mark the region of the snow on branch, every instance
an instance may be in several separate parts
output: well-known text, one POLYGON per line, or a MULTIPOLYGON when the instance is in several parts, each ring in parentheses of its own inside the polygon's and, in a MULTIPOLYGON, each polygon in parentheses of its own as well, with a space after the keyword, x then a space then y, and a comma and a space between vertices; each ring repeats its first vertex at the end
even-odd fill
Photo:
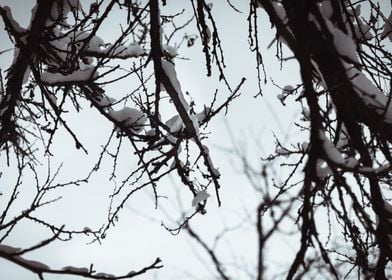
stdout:
POLYGON ((51 268, 47 265, 41 262, 27 259, 21 256, 19 252, 21 251, 20 248, 16 248, 6 245, 0 244, 0 257, 4 258, 14 263, 19 265, 28 270, 38 275, 39 279, 44 279, 45 274, 63 275, 78 276, 90 279, 101 279, 113 280, 122 279, 129 279, 138 276, 147 272, 151 270, 162 268, 161 261, 158 257, 153 263, 138 270, 133 270, 123 275, 115 275, 103 272, 96 272, 92 264, 88 267, 82 267, 66 266, 61 269, 55 269, 51 268))
POLYGON ((88 67, 87 69, 81 70, 77 70, 71 73, 66 75, 59 73, 54 73, 46 71, 41 74, 40 78, 42 82, 48 85, 58 85, 73 84, 82 82, 86 82, 97 77, 99 75, 98 74, 95 67, 88 67))
POLYGON ((359 70, 354 67, 344 63, 347 72, 347 76, 349 80, 350 80, 355 91, 358 95, 363 101, 365 105, 369 107, 369 109, 376 111, 378 115, 383 116, 385 122, 391 124, 392 124, 392 108, 390 100, 390 97, 387 96, 382 92, 359 70))

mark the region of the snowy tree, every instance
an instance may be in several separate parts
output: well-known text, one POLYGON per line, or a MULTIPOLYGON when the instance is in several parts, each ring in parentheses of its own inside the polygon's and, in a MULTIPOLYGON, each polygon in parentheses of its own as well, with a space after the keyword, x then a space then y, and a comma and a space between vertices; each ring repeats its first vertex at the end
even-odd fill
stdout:
MULTIPOLYGON (((87 10, 80 1, 37 1, 31 12, 31 19, 27 28, 23 28, 14 18, 9 6, 0 6, 0 13, 8 35, 13 44, 14 60, 6 70, 1 89, 1 112, 0 145, 4 164, 19 170, 14 187, 4 185, 1 220, 2 242, 6 243, 7 237, 16 225, 24 220, 31 220, 47 228, 53 233, 50 238, 29 248, 17 249, 3 244, 0 251, 1 256, 34 272, 41 278, 47 273, 78 275, 95 279, 118 279, 113 276, 97 274, 93 267, 83 269, 68 267, 58 270, 23 258, 24 254, 44 246, 56 239, 71 239, 75 235, 89 235, 99 242, 116 222, 120 210, 135 192, 148 187, 153 188, 156 206, 159 199, 157 184, 161 178, 175 170, 194 197, 195 213, 205 213, 206 188, 215 189, 219 203, 219 172, 214 165, 207 148, 203 143, 203 127, 235 97, 241 84, 235 89, 227 100, 219 104, 215 97, 199 112, 186 98, 177 77, 175 68, 176 46, 171 44, 171 40, 178 30, 187 26, 176 27, 176 15, 160 15, 158 0, 139 3, 131 1, 103 1, 91 3, 87 10), (116 177, 117 162, 120 150, 127 140, 136 158, 137 167, 115 187, 111 195, 106 224, 95 230, 86 227, 79 230, 70 230, 34 215, 38 209, 55 203, 58 198, 49 198, 59 189, 87 183, 93 175, 110 156, 113 164, 112 179, 116 177), (113 124, 113 129, 102 149, 97 162, 85 178, 63 183, 56 183, 60 168, 53 175, 49 162, 47 176, 44 180, 37 167, 43 158, 51 159, 57 153, 52 147, 60 130, 64 130, 70 135, 76 149, 89 153, 72 126, 67 123, 66 115, 71 110, 76 113, 85 109, 87 103, 101 114, 105 120, 113 124), (35 177, 36 193, 28 208, 15 215, 13 208, 27 173, 35 177), (126 26, 114 41, 106 41, 98 35, 110 16, 117 12, 123 12, 126 26), (116 101, 105 89, 105 85, 127 79, 134 87, 116 101), (176 115, 169 120, 161 111, 161 105, 168 97, 176 115)), ((162 267, 158 258, 152 265, 119 277, 130 278, 150 270, 162 267)), ((193 36, 182 40, 193 40, 193 36)))
MULTIPOLYGON (((161 202, 159 183, 170 174, 175 173, 192 197, 193 214, 184 217, 177 228, 166 227, 169 232, 177 233, 184 228, 208 253, 221 279, 231 278, 214 252, 191 227, 191 219, 198 214, 206 214, 206 205, 212 195, 221 206, 220 172, 207 145, 208 125, 214 122, 214 117, 228 110, 245 82, 245 78, 235 82, 228 79, 223 52, 225 42, 221 40, 212 5, 202 0, 196 0, 186 4, 181 12, 173 12, 166 1, 117 1, 38 0, 31 12, 30 22, 25 27, 15 19, 12 8, 0 4, 0 14, 12 48, 1 52, 2 57, 14 53, 12 63, 1 66, 0 103, 0 143, 2 167, 1 180, 14 176, 14 185, 1 184, 0 256, 36 274, 42 280, 46 274, 69 274, 95 279, 122 279, 131 278, 163 266, 159 258, 149 265, 118 276, 97 272, 95 268, 65 266, 59 269, 28 259, 24 255, 41 248, 56 240, 70 240, 76 236, 88 235, 96 242, 101 242, 118 222, 120 213, 129 199, 142 190, 152 190, 155 207, 161 202), (115 186, 109 196, 106 222, 96 229, 85 227, 74 229, 40 217, 40 210, 55 207, 66 190, 90 183, 109 161, 111 166, 109 181, 115 186), (55 148, 60 139, 71 139, 76 149, 87 155, 89 150, 68 118, 70 114, 80 116, 86 111, 99 112, 94 125, 111 124, 111 133, 102 136, 98 158, 84 178, 60 181, 62 169, 52 163, 60 152, 55 148), (176 63, 180 58, 178 50, 185 47, 199 47, 203 53, 207 76, 218 76, 225 89, 225 94, 212 94, 209 103, 200 105, 197 99, 185 90, 176 72, 176 63), (7 245, 7 239, 18 225, 26 221, 32 221, 52 233, 47 239, 26 248, 17 248, 7 245), (132 150, 133 169, 123 178, 118 178, 119 161, 132 150), (19 198, 26 190, 26 177, 34 194, 28 202, 19 198), (114 37, 103 31, 117 21, 121 32, 114 37), (124 86, 125 82, 127 87, 123 94, 113 94, 113 85, 124 86), (185 20, 184 15, 189 9, 191 16, 185 20)), ((259 240, 256 279, 264 279, 264 268, 269 265, 264 256, 265 243, 271 235, 279 234, 282 223, 290 223, 300 241, 298 251, 284 275, 289 279, 311 276, 319 272, 335 279, 356 276, 366 278, 387 279, 392 252, 392 207, 389 202, 391 183, 390 174, 392 157, 390 151, 392 115, 390 107, 392 56, 391 52, 392 28, 390 11, 384 11, 378 2, 373 0, 353 1, 348 0, 292 1, 250 0, 248 8, 248 41, 250 51, 254 53, 254 66, 258 76, 258 93, 254 98, 263 99, 263 84, 267 81, 263 53, 260 47, 260 31, 267 27, 258 25, 258 15, 267 13, 277 38, 270 45, 276 47, 277 58, 283 64, 290 59, 298 62, 302 83, 294 86, 284 84, 278 96, 283 106, 294 102, 303 112, 296 125, 308 139, 305 143, 286 146, 277 138, 275 151, 270 151, 261 174, 266 184, 256 187, 263 197, 256 211, 256 223, 259 240), (280 162, 289 175, 282 181, 273 180, 268 173, 280 162), (269 229, 264 228, 264 217, 270 215, 269 229), (323 223, 330 225, 325 233, 322 227, 323 223)), ((244 159, 248 179, 254 175, 244 159)), ((237 12, 234 4, 227 2, 237 12)))
POLYGON ((306 267, 306 254, 309 247, 317 247, 325 265, 329 267, 330 274, 336 278, 343 277, 330 257, 335 254, 340 254, 366 278, 386 279, 385 272, 391 256, 389 192, 390 186, 390 155, 389 147, 391 139, 389 134, 391 119, 390 110, 391 82, 390 23, 378 4, 371 1, 362 1, 354 3, 350 1, 321 1, 315 4, 308 1, 273 3, 266 1, 261 1, 282 39, 289 46, 300 66, 302 84, 298 91, 297 100, 305 100, 304 109, 310 111, 307 118, 310 138, 309 144, 294 151, 305 154, 304 179, 299 195, 304 199, 299 214, 301 237, 301 244, 297 254, 288 272, 287 278, 293 278, 301 266, 306 267), (339 252, 339 248, 325 247, 319 236, 316 210, 320 205, 331 212, 342 226, 343 237, 351 243, 353 252, 348 254, 339 252))
MULTIPOLYGON (((244 163, 244 171, 253 187, 264 197, 256 211, 256 227, 259 238, 257 268, 253 276, 262 280, 269 265, 265 250, 266 243, 274 234, 292 235, 294 230, 301 236, 298 250, 284 276, 278 274, 277 278, 298 279, 305 277, 311 279, 341 279, 345 278, 370 279, 389 279, 391 275, 391 230, 390 177, 391 155, 390 151, 391 97, 391 11, 374 1, 265 1, 252 2, 249 18, 256 18, 261 7, 268 15, 276 34, 277 57, 284 63, 289 59, 295 59, 299 65, 302 83, 296 86, 284 86, 278 97, 284 107, 291 99, 297 101, 302 109, 302 117, 296 121, 297 128, 308 132, 309 140, 303 143, 285 145, 276 138, 276 150, 264 159, 267 163, 280 163, 280 169, 287 168, 291 171, 285 180, 272 180, 275 190, 271 189, 271 178, 275 173, 267 169, 260 173, 251 168, 246 157, 239 153, 244 163), (299 181, 296 175, 303 170, 303 176, 299 181), (287 223, 298 226, 292 229, 287 223)), ((208 246, 193 229, 188 228, 190 235, 209 254, 221 279, 230 279, 231 275, 226 272, 224 264, 217 256, 213 248, 208 246)), ((262 65, 261 54, 257 47, 257 20, 249 25, 258 60, 262 65)), ((222 234, 216 238, 224 239, 222 234)))

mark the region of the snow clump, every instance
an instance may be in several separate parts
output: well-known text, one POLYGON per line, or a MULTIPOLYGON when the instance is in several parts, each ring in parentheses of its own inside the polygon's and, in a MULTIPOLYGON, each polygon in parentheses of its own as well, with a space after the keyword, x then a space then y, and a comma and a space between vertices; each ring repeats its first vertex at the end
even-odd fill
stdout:
POLYGON ((210 196, 206 191, 202 190, 203 191, 199 191, 193 199, 192 202, 192 206, 194 207, 199 203, 206 200, 210 196))
POLYGON ((147 118, 144 113, 134 108, 126 107, 122 109, 117 111, 109 111, 109 115, 118 122, 122 123, 125 127, 129 128, 133 131, 136 132, 140 132, 142 129, 147 120, 147 118))

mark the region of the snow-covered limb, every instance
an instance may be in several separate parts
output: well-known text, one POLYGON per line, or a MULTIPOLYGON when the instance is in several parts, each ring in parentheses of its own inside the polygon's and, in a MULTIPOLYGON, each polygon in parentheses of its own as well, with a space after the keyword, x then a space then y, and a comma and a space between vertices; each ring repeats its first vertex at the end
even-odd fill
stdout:
MULTIPOLYGON (((334 164, 334 167, 337 168, 342 169, 345 173, 346 171, 350 172, 354 172, 367 176, 382 176, 388 174, 392 169, 390 164, 383 165, 378 167, 368 167, 360 166, 357 160, 351 157, 345 160, 345 164, 344 165, 340 164, 334 164)), ((323 179, 324 178, 330 175, 334 175, 331 169, 328 165, 324 166, 322 160, 317 166, 316 172, 318 177, 323 179)))
POLYGON ((326 19, 325 22, 329 30, 333 37, 333 42, 337 51, 342 57, 346 58, 355 63, 360 63, 356 52, 357 47, 355 43, 352 38, 351 38, 339 29, 335 27, 334 26, 330 20, 326 19))
POLYGON ((84 53, 85 56, 91 56, 99 58, 99 57, 124 59, 145 56, 149 55, 148 54, 147 50, 143 49, 139 44, 135 43, 131 43, 127 46, 122 45, 116 46, 109 44, 101 44, 98 46, 93 46, 89 45, 88 49, 84 53))
POLYGON ((218 169, 214 167, 213 163, 210 156, 209 150, 207 146, 204 145, 202 146, 204 154, 208 164, 210 170, 209 170, 212 174, 214 176, 218 178, 220 177, 220 173, 218 169))
POLYGON ((166 44, 162 46, 164 51, 171 57, 172 57, 172 58, 177 56, 178 54, 178 49, 175 47, 168 45, 167 46, 166 44))
POLYGON ((322 15, 326 18, 329 19, 333 16, 333 8, 330 1, 328 0, 324 1, 322 1, 318 3, 318 6, 322 15))
POLYGON ((89 272, 89 268, 85 267, 78 267, 70 266, 66 266, 62 268, 62 270, 71 272, 82 273, 87 273, 89 272))
POLYGON ((0 148, 6 146, 9 141, 18 149, 27 153, 29 149, 26 149, 19 143, 22 142, 28 146, 24 140, 20 141, 24 137, 21 138, 22 130, 14 120, 15 116, 15 109, 21 98, 21 92, 23 83, 25 79, 25 75, 28 70, 32 55, 36 53, 40 46, 40 43, 44 35, 45 23, 46 19, 48 16, 52 3, 48 0, 44 0, 37 3, 30 27, 29 32, 30 30, 29 36, 26 36, 25 41, 21 39, 20 34, 15 33, 11 30, 15 24, 8 19, 6 11, 0 6, 0 14, 7 29, 18 45, 12 65, 7 70, 7 79, 5 89, 5 97, 0 102, 0 110, 7 108, 2 114, 0 128, 0 148))
POLYGON ((89 67, 88 67, 84 70, 77 70, 67 75, 64 75, 60 73, 55 73, 46 71, 41 74, 40 78, 42 82, 48 85, 58 85, 73 84, 82 82, 86 82, 97 77, 99 75, 98 74, 95 67, 91 66, 89 67))
POLYGON ((323 179, 327 177, 332 174, 332 170, 331 169, 328 165, 324 166, 323 167, 323 162, 319 160, 319 162, 316 167, 316 175, 321 179, 323 179))
POLYGON ((106 95, 102 95, 98 101, 97 102, 98 105, 102 107, 109 107, 113 105, 113 104, 117 102, 118 101, 114 98, 110 97, 106 95))
MULTIPOLYGON (((57 57, 61 59, 64 62, 69 55, 81 50, 83 44, 86 44, 86 49, 79 53, 81 59, 85 60, 94 57, 96 58, 125 59, 149 55, 148 52, 136 43, 130 43, 126 46, 122 44, 118 44, 114 45, 110 43, 106 43, 102 38, 96 35, 91 35, 91 32, 82 31, 78 31, 74 33, 69 33, 65 34, 56 26, 53 30, 54 39, 49 42, 51 47, 50 51, 55 53, 57 57)), ((54 59, 50 63, 54 65, 59 66, 54 59)))
POLYGON ((21 256, 25 253, 32 251, 44 246, 48 243, 52 241, 57 237, 60 231, 51 238, 47 240, 42 241, 36 246, 27 249, 23 249, 17 248, 3 244, 0 244, 0 257, 4 258, 29 270, 34 273, 38 275, 40 279, 44 279, 44 274, 70 275, 79 276, 91 279, 106 279, 110 280, 121 279, 128 279, 144 273, 152 269, 158 269, 162 267, 160 264, 161 260, 158 258, 150 265, 143 268, 138 271, 132 271, 124 275, 116 276, 112 274, 101 272, 97 273, 92 269, 93 265, 89 267, 91 268, 83 267, 66 266, 61 269, 55 269, 51 268, 44 263, 37 261, 27 259, 21 256))
POLYGON ((341 152, 337 149, 333 143, 331 143, 324 133, 320 130, 319 134, 320 140, 322 144, 323 150, 327 161, 332 163, 339 167, 351 170, 359 166, 359 163, 355 158, 351 157, 343 158, 341 152))
POLYGON ((106 45, 103 49, 102 47, 98 48, 88 47, 88 49, 83 52, 83 57, 88 57, 118 59, 124 59, 141 57, 149 55, 148 51, 144 49, 139 45, 135 43, 131 43, 127 46, 119 46, 115 47, 110 44, 106 45))
POLYGON ((101 272, 97 273, 93 270, 91 265, 90 268, 84 267, 65 266, 61 269, 54 269, 43 263, 36 261, 24 258, 19 254, 23 250, 2 244, 0 244, 0 257, 1 257, 21 266, 26 269, 38 275, 40 279, 44 279, 44 274, 65 275, 69 275, 78 276, 90 279, 101 279, 113 280, 122 279, 129 279, 145 273, 151 270, 162 268, 161 261, 158 257, 151 265, 150 265, 136 271, 133 270, 126 274, 117 276, 112 274, 101 272))
POLYGON ((180 83, 179 83, 175 69, 173 63, 169 62, 164 59, 162 59, 162 67, 170 81, 171 84, 175 91, 177 96, 180 101, 183 107, 187 112, 189 109, 189 105, 187 101, 185 100, 184 95, 181 89, 180 83))
POLYGON ((153 0, 149 2, 150 12, 150 19, 151 55, 154 65, 156 84, 162 83, 170 97, 186 129, 195 142, 198 147, 202 157, 204 159, 204 163, 210 175, 215 187, 218 204, 219 206, 221 203, 218 191, 220 187, 218 180, 219 176, 217 170, 213 167, 211 159, 208 153, 206 153, 199 137, 197 129, 189 114, 189 105, 185 100, 179 83, 177 77, 174 66, 172 63, 162 58, 161 39, 161 30, 159 14, 159 5, 157 0, 153 0))
POLYGON ((384 117, 384 121, 389 124, 392 124, 392 106, 390 101, 390 97, 387 96, 382 92, 360 71, 350 65, 343 63, 344 66, 347 72, 347 76, 351 82, 353 87, 355 91, 362 100, 365 105, 369 107, 369 109, 374 110, 379 115, 384 117))
POLYGON ((169 132, 171 133, 175 133, 180 131, 180 130, 184 128, 184 124, 180 116, 179 115, 175 115, 167 121, 166 120, 165 125, 169 128, 169 132))
POLYGON ((122 109, 117 111, 112 110, 108 112, 109 116, 110 116, 125 127, 137 133, 141 131, 143 128, 147 120, 147 118, 144 113, 134 108, 126 107, 122 109))
POLYGON ((388 174, 390 171, 391 173, 392 168, 390 164, 386 164, 378 167, 360 167, 358 168, 358 172, 365 175, 369 175, 382 176, 388 174))
POLYGON ((320 130, 319 135, 325 155, 326 155, 327 159, 331 161, 336 164, 343 165, 344 165, 345 161, 340 152, 327 138, 324 133, 324 132, 320 130))

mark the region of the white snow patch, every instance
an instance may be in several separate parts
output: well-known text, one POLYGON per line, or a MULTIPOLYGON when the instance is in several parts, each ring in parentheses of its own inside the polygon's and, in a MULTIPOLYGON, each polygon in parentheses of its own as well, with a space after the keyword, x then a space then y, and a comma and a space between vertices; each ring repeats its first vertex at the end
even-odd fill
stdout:
POLYGON ((14 48, 13 59, 12 64, 16 64, 14 63, 16 62, 20 52, 20 49, 17 47, 14 48))
POLYGON ((385 201, 384 202, 384 208, 388 213, 392 214, 392 206, 389 202, 385 201))
POLYGON ((205 29, 206 35, 206 40, 208 44, 211 40, 211 32, 209 27, 207 25, 205 29))
POLYGON ((372 37, 372 35, 370 31, 371 29, 371 27, 363 22, 360 18, 357 18, 358 24, 354 24, 354 30, 356 37, 361 39, 370 40, 372 37))
POLYGON ((285 105, 284 100, 285 102, 286 96, 283 94, 278 94, 277 97, 283 105, 285 105))
POLYGON ((104 40, 100 37, 95 35, 90 40, 88 46, 88 50, 90 51, 101 52, 101 48, 105 46, 105 44, 104 40))
POLYGON ((73 272, 78 273, 88 273, 89 271, 90 270, 86 267, 81 267, 65 266, 67 267, 63 267, 62 270, 65 271, 73 272))
POLYGON ((162 59, 162 65, 163 69, 168 77, 178 96, 184 108, 187 110, 189 109, 189 106, 185 99, 183 94, 181 88, 179 81, 178 82, 176 71, 174 66, 171 62, 165 61, 167 60, 162 59))
POLYGON ((110 106, 116 102, 117 100, 113 98, 109 97, 105 95, 104 94, 98 102, 97 102, 100 107, 106 107, 110 106))
POLYGON ((162 91, 166 91, 166 89, 162 83, 160 83, 160 90, 162 91))
POLYGON ((352 38, 351 38, 339 29, 335 27, 331 21, 327 19, 326 18, 325 22, 327 26, 333 37, 333 42, 335 46, 336 50, 341 56, 345 57, 354 62, 359 63, 360 63, 356 52, 357 47, 355 43, 352 38))
POLYGON ((192 205, 193 207, 197 205, 199 203, 205 200, 210 196, 206 191, 202 190, 200 191, 199 191, 193 199, 192 201, 192 205))
POLYGON ((84 56, 83 61, 86 65, 90 65, 94 62, 94 58, 92 57, 85 57, 84 56))
POLYGON ((317 165, 316 171, 317 177, 321 178, 319 179, 324 179, 328 176, 332 174, 332 172, 330 168, 329 167, 329 166, 324 167, 318 166, 317 165))
POLYGON ((333 10, 332 6, 330 2, 330 0, 326 0, 319 3, 318 4, 321 13, 325 18, 329 19, 331 18, 333 14, 333 10))
POLYGON ((200 111, 202 112, 196 114, 197 120, 198 118, 199 123, 202 123, 207 117, 211 112, 211 109, 209 107, 205 106, 204 107, 203 111, 200 111))
POLYGON ((115 57, 121 58, 125 58, 141 56, 146 54, 147 53, 145 49, 143 49, 140 45, 135 42, 133 42, 126 46, 122 45, 118 46, 116 46, 114 50, 112 44, 107 44, 104 53, 111 54, 115 57))
POLYGON ((155 129, 151 129, 147 131, 146 131, 145 135, 148 136, 152 137, 155 136, 156 136, 156 130, 155 129))
POLYGON ((336 145, 337 148, 339 149, 344 147, 349 143, 347 138, 344 136, 342 134, 338 141, 336 145))
POLYGON ((279 18, 284 22, 288 21, 287 20, 286 12, 282 4, 283 3, 273 1, 272 4, 275 11, 279 18))
POLYGON ((282 93, 283 94, 289 94, 293 92, 294 88, 292 85, 287 85, 283 88, 282 93))
POLYGON ((57 98, 55 94, 53 93, 48 93, 48 94, 47 96, 50 101, 55 105, 57 105, 57 98))
POLYGON ((358 160, 352 157, 349 157, 345 159, 345 166, 349 168, 354 168, 359 165, 359 164, 358 160))
POLYGON ((92 231, 89 227, 85 226, 83 229, 84 232, 92 232, 92 231))
MULTIPOLYGON (((78 42, 82 41, 86 39, 90 36, 91 33, 88 31, 81 30, 76 30, 72 35, 71 34, 72 38, 78 42)), ((99 39, 97 38, 98 39, 96 42, 98 43, 99 39)), ((93 39, 95 35, 91 38, 93 39)))
POLYGON ((164 51, 169 55, 169 56, 174 57, 178 55, 177 48, 169 45, 167 45, 166 44, 162 46, 164 51))
POLYGON ((310 120, 310 112, 307 108, 303 108, 302 113, 305 119, 306 120, 310 120))
POLYGON ((80 82, 87 81, 92 78, 96 78, 98 75, 95 68, 91 66, 84 70, 77 70, 68 75, 64 75, 60 73, 56 73, 48 72, 46 71, 41 74, 41 80, 45 83, 51 85, 59 84, 64 83, 75 83, 80 82))
POLYGON ((1 116, 7 111, 8 107, 9 106, 5 106, 4 108, 0 110, 0 116, 1 116))
POLYGON ((111 278, 115 277, 115 275, 109 274, 103 272, 99 273, 98 273, 93 276, 102 277, 111 278))
POLYGON ((190 118, 192 122, 193 127, 196 133, 196 135, 199 135, 199 123, 198 119, 196 115, 191 115, 190 118))
POLYGON ((368 173, 377 174, 385 172, 389 169, 391 168, 390 164, 385 164, 387 165, 383 165, 376 168, 370 167, 360 167, 359 170, 361 172, 368 173))
POLYGON ((220 173, 218 169, 214 167, 213 163, 210 156, 208 147, 204 145, 203 146, 203 150, 206 155, 207 155, 207 159, 208 163, 211 168, 212 175, 219 178, 220 177, 220 173))
POLYGON ((139 44, 135 43, 132 43, 128 45, 126 51, 126 55, 133 57, 134 56, 140 56, 145 54, 146 52, 139 44))
POLYGON ((277 155, 282 156, 286 156, 286 157, 290 155, 290 152, 284 148, 280 147, 281 148, 277 148, 275 152, 276 152, 277 155))
POLYGON ((320 140, 322 141, 322 145, 325 153, 328 158, 333 162, 340 165, 344 165, 345 163, 345 161, 340 152, 329 140, 321 130, 319 133, 320 140))
POLYGON ((179 131, 184 128, 184 125, 182 120, 180 116, 179 115, 175 115, 167 121, 164 123, 168 126, 170 133, 175 133, 179 131))
POLYGON ((316 170, 316 174, 320 179, 324 179, 328 176, 332 174, 332 171, 328 165, 324 160, 318 159, 320 160, 317 160, 316 170))
POLYGON ((27 66, 26 70, 24 75, 22 84, 24 84, 28 82, 30 76, 31 70, 30 66, 27 66))
POLYGON ((170 135, 167 136, 167 140, 173 145, 175 145, 177 143, 178 139, 178 138, 170 134, 170 135))
POLYGON ((106 47, 106 51, 105 52, 109 54, 109 53, 114 55, 112 56, 121 57, 126 57, 127 47, 123 45, 118 45, 120 46, 113 47, 113 44, 109 43, 106 47))
POLYGON ((134 108, 126 107, 118 111, 109 111, 109 115, 117 121, 121 123, 128 128, 135 132, 140 132, 142 129, 144 125, 147 120, 147 118, 144 113, 134 108))
MULTIPOLYGON (((170 169, 174 169, 176 167, 177 161, 176 162, 175 158, 170 166, 170 169)), ((184 167, 184 163, 180 160, 178 158, 178 163, 182 169, 184 167)))
POLYGON ((361 5, 359 4, 357 5, 356 6, 354 10, 353 9, 349 9, 347 10, 350 15, 354 17, 359 17, 361 14, 361 5))
POLYGON ((355 68, 348 65, 349 64, 343 64, 347 70, 347 75, 349 79, 350 79, 354 89, 358 94, 358 96, 362 99, 366 106, 376 111, 380 115, 384 114, 385 122, 392 124, 392 108, 391 104, 386 108, 389 98, 382 92, 361 72, 355 68))
POLYGON ((38 270, 49 270, 50 268, 50 267, 43 263, 36 261, 32 260, 28 260, 23 258, 19 256, 14 257, 19 261, 29 266, 33 267, 38 270))

